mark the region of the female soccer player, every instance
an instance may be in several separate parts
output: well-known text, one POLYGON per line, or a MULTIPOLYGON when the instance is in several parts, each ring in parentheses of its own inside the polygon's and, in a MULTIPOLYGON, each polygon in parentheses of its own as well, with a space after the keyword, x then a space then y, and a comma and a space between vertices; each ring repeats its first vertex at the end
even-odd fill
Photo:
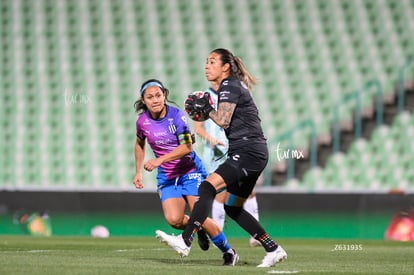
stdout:
POLYGON ((195 234, 201 227, 211 210, 212 204, 217 192, 225 188, 227 189, 224 208, 227 215, 237 222, 242 228, 259 241, 267 252, 261 263, 257 267, 270 267, 286 259, 287 255, 283 248, 274 241, 255 218, 242 208, 244 202, 252 191, 258 178, 264 169, 268 161, 268 154, 267 143, 263 133, 257 108, 250 93, 251 85, 257 82, 246 69, 240 58, 233 55, 229 50, 220 48, 212 51, 208 56, 205 67, 205 74, 208 81, 219 83, 218 96, 218 107, 216 111, 209 103, 209 93, 200 98, 194 96, 186 102, 186 109, 192 112, 201 112, 208 116, 218 125, 224 129, 229 142, 228 159, 202 182, 199 188, 199 199, 195 205, 187 225, 181 236, 174 236, 168 235, 161 231, 157 231, 157 236, 179 253, 187 257, 195 234))
MULTIPOLYGON (((221 128, 211 120, 207 120, 203 122, 195 122, 195 133, 201 137, 205 142, 203 148, 203 158, 205 162, 205 166, 208 173, 214 172, 220 164, 221 164, 226 160, 228 147, 228 142, 223 128, 221 128)), ((212 218, 223 231, 225 221, 225 213, 224 206, 225 192, 217 194, 212 206, 212 218)), ((259 220, 259 216, 257 199, 254 191, 253 191, 243 205, 243 208, 253 216, 257 220, 259 220)), ((217 92, 219 84, 215 82, 211 82, 211 86, 205 91, 209 93, 212 100, 214 109, 217 109, 218 97, 217 92)), ((250 236, 249 243, 251 247, 261 246, 261 243, 254 238, 250 236)))
MULTIPOLYGON (((165 218, 173 228, 182 229, 187 225, 189 218, 185 213, 186 202, 191 212, 198 197, 198 187, 205 178, 206 173, 201 161, 192 148, 192 136, 184 113, 177 108, 167 104, 169 91, 159 80, 151 79, 142 84, 140 91, 141 97, 134 104, 135 110, 139 114, 136 124, 136 138, 135 150, 136 172, 133 182, 136 188, 140 189, 144 187, 142 180, 142 167, 149 172, 157 168, 157 186, 165 218), (149 144, 156 157, 144 162, 145 150, 145 141, 149 144)), ((204 223, 203 227, 213 242, 223 253, 224 265, 234 265, 238 260, 238 256, 228 243, 224 234, 213 220, 208 218, 204 223)), ((203 231, 198 237, 200 246, 203 250, 208 250, 209 242, 203 231)))

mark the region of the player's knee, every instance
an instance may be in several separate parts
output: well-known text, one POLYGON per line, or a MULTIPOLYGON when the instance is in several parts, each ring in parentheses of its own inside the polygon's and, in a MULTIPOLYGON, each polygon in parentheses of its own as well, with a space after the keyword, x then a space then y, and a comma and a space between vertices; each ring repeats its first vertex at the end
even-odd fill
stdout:
POLYGON ((216 194, 216 190, 214 186, 210 183, 207 181, 203 181, 200 185, 198 189, 198 194, 200 198, 201 199, 205 199, 212 200, 215 198, 216 194))
POLYGON ((172 227, 176 229, 183 229, 185 227, 184 220, 182 216, 170 216, 165 218, 168 224, 172 227))
POLYGON ((236 219, 239 217, 243 209, 241 208, 243 207, 236 206, 232 206, 225 204, 224 207, 224 209, 227 215, 231 218, 235 220, 236 219))

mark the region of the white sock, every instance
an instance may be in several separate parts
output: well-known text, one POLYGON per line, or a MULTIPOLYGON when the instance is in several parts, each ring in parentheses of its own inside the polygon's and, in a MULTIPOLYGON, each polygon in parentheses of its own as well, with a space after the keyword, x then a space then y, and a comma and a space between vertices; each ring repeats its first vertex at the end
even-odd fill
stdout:
POLYGON ((225 219, 225 212, 223 203, 217 202, 219 201, 214 200, 212 208, 212 218, 218 225, 221 230, 223 230, 225 219))
POLYGON ((243 206, 244 209, 252 215, 255 219, 259 221, 259 216, 258 203, 255 195, 254 197, 250 198, 248 198, 245 202, 243 206))

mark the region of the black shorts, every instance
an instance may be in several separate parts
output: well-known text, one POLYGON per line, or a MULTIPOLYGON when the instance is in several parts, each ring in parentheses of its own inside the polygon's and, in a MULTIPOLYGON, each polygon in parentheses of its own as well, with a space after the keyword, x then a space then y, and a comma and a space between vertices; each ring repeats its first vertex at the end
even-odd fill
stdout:
POLYGON ((224 180, 226 184, 226 188, 228 192, 237 196, 247 198, 253 190, 257 180, 267 164, 268 160, 268 149, 266 144, 255 144, 253 145, 249 145, 239 149, 229 151, 227 160, 216 169, 215 173, 219 174, 224 180))

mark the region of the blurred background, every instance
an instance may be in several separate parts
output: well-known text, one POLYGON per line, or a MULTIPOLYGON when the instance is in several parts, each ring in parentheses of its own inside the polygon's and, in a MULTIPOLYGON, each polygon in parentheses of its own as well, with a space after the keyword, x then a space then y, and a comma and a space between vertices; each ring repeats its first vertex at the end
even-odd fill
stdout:
MULTIPOLYGON (((76 212, 90 222, 89 211, 119 211, 161 214, 154 173, 145 173, 145 190, 137 191, 131 182, 135 172, 134 151, 136 115, 133 108, 141 83, 150 78, 159 78, 170 91, 170 98, 181 107, 188 92, 207 89, 208 84, 204 77, 205 60, 211 50, 220 47, 227 48, 242 58, 249 71, 260 80, 260 84, 254 88, 253 95, 258 106, 271 154, 262 182, 257 188, 259 203, 264 213, 269 212, 269 224, 273 219, 270 214, 277 213, 292 221, 292 229, 300 218, 277 211, 343 211, 345 216, 356 213, 356 225, 372 226, 381 224, 374 235, 380 239, 392 213, 412 207, 414 186, 414 0, 132 0, 1 0, 0 6, 0 209, 3 216, 0 233, 16 233, 8 223, 15 210, 76 212), (370 215, 382 210, 381 216, 370 215)), ((371 237, 372 229, 358 230, 357 237, 371 237)), ((316 230, 311 234, 319 236, 327 234, 316 230)), ((128 234, 136 234, 133 224, 128 234)), ((195 148, 201 154, 201 142, 195 148)), ((124 221, 138 220, 128 216, 124 221)), ((322 216, 322 225, 328 220, 322 216)))

